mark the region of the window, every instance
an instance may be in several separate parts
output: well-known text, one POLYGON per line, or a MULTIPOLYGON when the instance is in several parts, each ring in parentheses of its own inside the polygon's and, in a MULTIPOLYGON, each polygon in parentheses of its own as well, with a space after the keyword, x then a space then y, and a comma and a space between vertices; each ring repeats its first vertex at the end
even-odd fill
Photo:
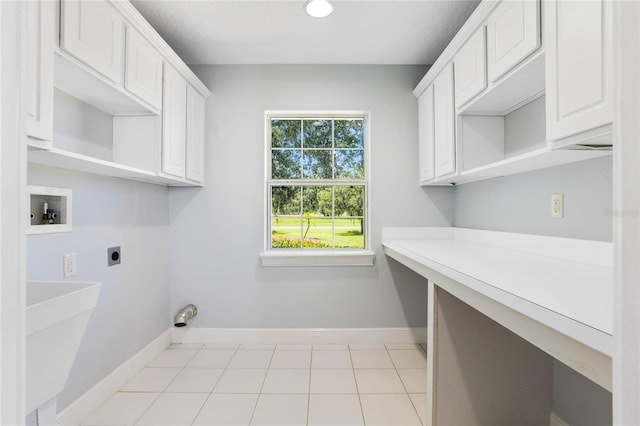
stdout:
POLYGON ((367 114, 297 114, 272 112, 266 114, 267 152, 267 250, 273 252, 305 251, 338 253, 364 250, 368 247, 367 230, 367 114))

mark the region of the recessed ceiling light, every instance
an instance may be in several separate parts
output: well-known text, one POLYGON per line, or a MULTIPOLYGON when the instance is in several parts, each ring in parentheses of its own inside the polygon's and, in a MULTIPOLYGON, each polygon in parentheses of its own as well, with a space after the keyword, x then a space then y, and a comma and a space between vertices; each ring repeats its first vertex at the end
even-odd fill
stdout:
POLYGON ((332 3, 328 0, 306 0, 304 4, 304 8, 307 14, 315 18, 323 18, 328 16, 334 11, 334 7, 332 3))

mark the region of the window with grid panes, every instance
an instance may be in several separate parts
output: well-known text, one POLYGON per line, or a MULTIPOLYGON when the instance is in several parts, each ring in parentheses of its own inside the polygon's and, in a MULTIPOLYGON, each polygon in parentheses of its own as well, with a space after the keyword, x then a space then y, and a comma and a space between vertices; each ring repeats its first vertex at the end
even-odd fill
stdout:
POLYGON ((363 249, 367 248, 366 223, 367 190, 366 149, 366 119, 365 115, 353 116, 284 116, 272 115, 267 117, 269 162, 268 181, 268 247, 272 249, 363 249))

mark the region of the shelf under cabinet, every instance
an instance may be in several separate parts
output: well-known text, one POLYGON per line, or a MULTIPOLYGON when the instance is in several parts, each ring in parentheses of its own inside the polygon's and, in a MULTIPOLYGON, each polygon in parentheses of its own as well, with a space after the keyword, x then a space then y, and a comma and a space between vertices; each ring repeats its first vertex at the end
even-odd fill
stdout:
POLYGON ((152 172, 84 155, 72 152, 54 148, 46 150, 34 149, 29 148, 28 159, 29 163, 38 164, 53 167, 106 176, 135 180, 153 184, 173 186, 198 186, 198 185, 179 178, 174 178, 158 175, 152 172))
POLYGON ((496 115, 503 116, 540 97, 545 93, 544 64, 544 49, 539 50, 503 76, 495 83, 490 83, 489 87, 458 109, 458 114, 477 115, 496 115))
POLYGON ((160 110, 139 99, 121 87, 109 81, 59 48, 56 48, 54 58, 54 84, 56 88, 75 97, 92 106, 111 115, 160 115, 160 110))
POLYGON ((611 155, 611 150, 552 150, 548 148, 542 148, 533 151, 511 157, 500 161, 461 172, 455 179, 457 183, 464 183, 484 179, 510 175, 547 168, 590 159, 611 155))
POLYGON ((601 157, 611 155, 612 151, 609 149, 554 150, 546 147, 522 154, 513 156, 506 159, 460 172, 460 173, 454 176, 439 180, 424 182, 424 185, 438 185, 461 184, 537 170, 601 157))

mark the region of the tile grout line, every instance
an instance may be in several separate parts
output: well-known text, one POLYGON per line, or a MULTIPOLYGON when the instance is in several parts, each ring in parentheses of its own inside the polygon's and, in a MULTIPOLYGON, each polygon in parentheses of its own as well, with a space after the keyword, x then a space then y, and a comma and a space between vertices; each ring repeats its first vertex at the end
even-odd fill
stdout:
MULTIPOLYGON (((167 392, 166 391, 181 373, 186 369, 188 365, 191 361, 202 349, 202 347, 195 352, 183 366, 178 373, 169 383, 162 392, 163 393, 167 392)), ((169 347, 168 346, 165 350, 165 351, 169 349, 169 347)), ((171 349, 174 350, 182 350, 180 349, 171 349)))
MULTIPOLYGON (((164 395, 169 387, 177 378, 187 367, 189 363, 202 349, 204 345, 196 351, 189 359, 184 365, 178 373, 169 383, 165 388, 160 395, 160 396, 164 395)), ((192 424, 195 420, 199 414, 207 398, 205 400, 194 417, 190 423, 192 424)), ((172 349, 175 350, 180 350, 178 349, 172 349)), ((166 351, 168 348, 164 350, 166 351)))
MULTIPOLYGON (((416 406, 411 398, 409 393, 403 380, 398 371, 398 368, 392 358, 388 348, 386 344, 385 347, 389 357, 391 360, 397 375, 405 391, 405 394, 409 400, 414 410, 415 414, 416 414, 421 425, 424 425, 424 423, 418 412, 418 410, 416 406)), ((422 350, 425 354, 426 356, 426 351, 422 350)))
MULTIPOLYGON (((194 417, 191 423, 192 426, 200 415, 204 407, 214 394, 214 390, 220 381, 226 370, 226 367, 225 367, 213 386, 207 397, 194 417)), ((234 354, 229 361, 229 364, 239 349, 239 345, 235 350, 234 354)), ((198 353, 205 349, 205 344, 203 344, 198 352, 198 353)))
MULTIPOLYGON (((192 356, 185 364, 171 381, 164 387, 162 391, 159 392, 157 396, 153 401, 143 412, 138 418, 134 421, 132 426, 135 426, 147 413, 151 408, 160 398, 164 394, 166 390, 177 377, 186 367, 186 366, 201 349, 197 350, 192 356)), ((170 348, 171 344, 170 344, 160 353, 162 353, 170 348)), ((143 370, 146 368, 154 368, 147 365, 143 366, 143 370)), ((156 367, 159 368, 172 368, 170 367, 156 367)))
POLYGON ((394 366, 394 370, 399 379, 406 394, 409 395, 409 393, 406 387, 402 378, 399 373, 398 368, 396 364, 393 360, 393 358, 392 358, 388 348, 386 344, 385 346, 385 349, 391 361, 393 366, 394 366))
POLYGON ((309 366, 309 379, 307 397, 307 413, 306 424, 307 426, 309 425, 310 415, 310 408, 311 386, 311 380, 313 361, 313 356, 314 352, 313 345, 311 347, 311 352, 309 366))
MULTIPOLYGON (((217 385, 226 370, 225 366, 222 373, 207 396, 198 410, 196 414, 190 424, 194 423, 202 411, 203 407, 210 398, 213 393, 213 391, 217 385)), ((160 395, 166 393, 166 390, 171 383, 173 383, 179 374, 187 368, 189 363, 199 353, 205 349, 205 344, 203 344, 194 355, 187 362, 182 369, 170 383, 160 395)), ((235 350, 234 355, 232 356, 227 364, 228 365, 238 351, 239 346, 235 350)), ((201 394, 200 392, 196 392, 197 394, 201 394)), ((186 393, 193 393, 191 392, 183 392, 186 393)))
POLYGON ((265 369, 265 374, 254 405, 251 417, 249 421, 249 425, 251 425, 255 417, 256 409, 257 411, 257 406, 261 398, 263 389, 266 382, 266 379, 268 375, 277 347, 277 345, 274 345, 269 363, 266 370, 265 369))
MULTIPOLYGON (((155 402, 159 399, 162 394, 162 392, 135 392, 138 393, 154 393, 157 395, 156 396, 148 407, 135 419, 133 423, 131 423, 131 426, 135 426, 139 420, 143 417, 155 402)), ((84 421, 79 424, 82 426, 95 426, 93 425, 87 425, 84 421)), ((126 393, 128 392, 124 392, 116 391, 112 397, 120 393, 126 393)), ((97 409, 96 410, 90 414, 93 414, 97 409)), ((134 392, 130 392, 128 393, 132 393, 134 392)))
POLYGON ((213 394, 211 391, 207 396, 203 402, 201 406, 193 418, 193 419, 190 424, 191 425, 193 425, 200 415, 204 407, 209 400, 213 394))
POLYGON ((355 368, 353 362, 352 354, 352 350, 350 346, 348 346, 349 354, 350 359, 352 367, 352 372, 355 384, 360 408, 360 412, 362 420, 362 424, 366 426, 366 422, 364 414, 364 409, 362 403, 361 397, 357 380, 355 374, 355 368))

